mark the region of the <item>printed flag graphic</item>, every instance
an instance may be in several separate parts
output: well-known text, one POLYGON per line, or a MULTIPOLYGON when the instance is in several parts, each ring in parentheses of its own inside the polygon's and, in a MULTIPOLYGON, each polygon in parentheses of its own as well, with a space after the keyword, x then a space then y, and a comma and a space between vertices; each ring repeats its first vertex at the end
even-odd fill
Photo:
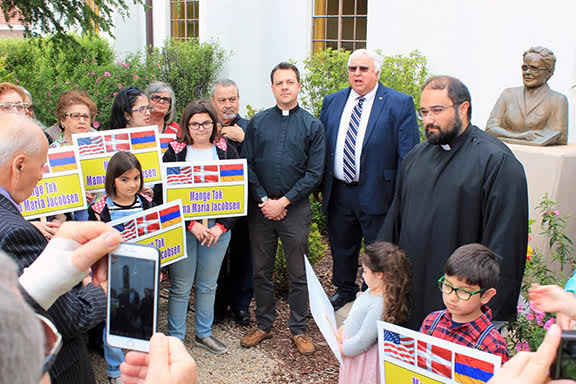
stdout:
POLYGON ((160 146, 162 154, 165 153, 168 148, 170 142, 174 140, 172 137, 161 137, 159 138, 160 144, 160 146))
POLYGON ((137 226, 138 236, 142 236, 149 233, 152 233, 160 229, 159 221, 158 216, 158 212, 154 212, 145 216, 137 218, 137 226))
POLYGON ((106 152, 108 153, 122 151, 130 151, 130 142, 128 133, 123 133, 121 134, 105 135, 106 152))
POLYGON ((192 183, 192 170, 190 166, 183 167, 167 167, 167 184, 185 184, 192 183))
POLYGON ((451 378, 452 355, 450 350, 428 343, 418 340, 418 366, 422 368, 448 378, 451 378))
POLYGON ((194 166, 194 183, 203 183, 218 182, 218 165, 202 165, 200 166, 194 166))
POLYGON ((83 138, 78 139, 79 152, 81 155, 102 154, 106 151, 105 150, 102 135, 97 137, 93 137, 83 138))
POLYGON ((120 232, 123 241, 127 241, 136 238, 136 225, 134 220, 132 220, 122 224, 115 225, 114 228, 120 232))
POLYGON ((397 334, 397 333, 386 330, 384 330, 384 352, 391 357, 410 364, 415 365, 415 350, 414 352, 415 343, 414 339, 397 334))
POLYGON ((463 384, 479 384, 488 382, 494 373, 494 364, 468 356, 457 353, 455 355, 455 364, 454 366, 455 380, 463 384))
POLYGON ((160 215, 160 219, 162 228, 165 228, 170 226, 181 222, 179 206, 177 205, 170 207, 159 211, 160 215))
POLYGON ((54 172, 77 169, 76 161, 74 151, 70 149, 70 151, 51 153, 48 155, 49 163, 52 172, 54 172))
POLYGON ((154 147, 156 144, 155 135, 155 131, 146 131, 142 132, 136 132, 130 134, 131 138, 132 149, 138 149, 154 147))
POLYGON ((244 180, 244 173, 242 164, 227 164, 225 165, 220 165, 220 181, 224 182, 225 181, 240 181, 244 180))

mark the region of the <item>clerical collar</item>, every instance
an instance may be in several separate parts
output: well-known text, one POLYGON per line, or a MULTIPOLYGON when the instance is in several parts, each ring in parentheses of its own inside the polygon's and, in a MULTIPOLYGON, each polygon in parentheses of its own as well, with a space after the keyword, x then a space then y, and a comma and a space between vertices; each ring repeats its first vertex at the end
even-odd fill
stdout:
POLYGON ((288 116, 295 113, 299 108, 299 107, 298 103, 295 107, 289 110, 284 110, 278 107, 278 105, 275 106, 276 110, 283 116, 288 116))
POLYGON ((442 149, 446 151, 450 151, 451 149, 450 145, 448 144, 444 144, 440 145, 442 149))
POLYGON ((453 141, 449 144, 440 145, 441 148, 445 151, 457 150, 461 146, 467 141, 468 136, 469 136, 473 126, 469 123, 465 130, 462 133, 452 140, 453 141))

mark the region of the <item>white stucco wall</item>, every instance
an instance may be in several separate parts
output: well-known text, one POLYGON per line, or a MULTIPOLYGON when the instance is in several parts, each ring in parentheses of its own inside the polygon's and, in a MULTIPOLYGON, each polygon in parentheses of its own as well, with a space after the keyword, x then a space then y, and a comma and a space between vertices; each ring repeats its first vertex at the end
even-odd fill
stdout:
POLYGON ((115 27, 111 30, 115 38, 111 42, 116 52, 122 57, 130 53, 144 50, 146 46, 146 20, 144 8, 141 4, 136 5, 132 2, 129 1, 125 3, 129 6, 129 17, 124 18, 117 13, 114 17, 114 21, 115 27))
POLYGON ((532 46, 541 45, 551 49, 557 58, 555 74, 549 82, 551 88, 566 95, 570 102, 570 142, 576 141, 575 91, 570 88, 576 84, 576 36, 572 31, 576 6, 576 2, 557 0, 546 1, 536 0, 492 0, 474 1, 442 0, 438 2, 425 2, 418 0, 368 0, 368 48, 382 49, 385 54, 407 53, 416 48, 428 58, 429 66, 433 74, 448 74, 459 78, 469 87, 472 97, 473 111, 472 122, 484 129, 493 105, 504 88, 522 85, 521 71, 522 53, 532 46))

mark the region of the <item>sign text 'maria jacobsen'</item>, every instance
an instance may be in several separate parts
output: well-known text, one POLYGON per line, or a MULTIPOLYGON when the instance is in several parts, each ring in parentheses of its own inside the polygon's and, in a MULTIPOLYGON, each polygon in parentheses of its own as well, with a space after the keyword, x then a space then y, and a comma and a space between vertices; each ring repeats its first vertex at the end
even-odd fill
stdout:
POLYGON ((202 213, 228 211, 241 210, 241 201, 223 201, 221 202, 208 200, 219 200, 223 199, 223 193, 221 189, 214 189, 211 191, 203 191, 199 192, 195 191, 190 191, 189 193, 190 205, 183 205, 184 214, 195 213, 202 213))
POLYGON ((37 199, 28 199, 22 202, 21 206, 24 212, 50 208, 54 208, 77 203, 80 201, 80 197, 78 193, 72 193, 68 194, 62 193, 55 196, 48 196, 49 193, 51 195, 59 193, 58 187, 56 182, 53 181, 49 182, 39 182, 34 189, 31 195, 37 199))
POLYGON ((161 253, 161 260, 163 260, 169 257, 180 254, 182 252, 181 247, 179 244, 172 247, 167 247, 166 246, 164 237, 160 237, 155 239, 151 242, 144 244, 155 247, 159 249, 161 253), (166 247, 165 249, 162 248, 166 247))

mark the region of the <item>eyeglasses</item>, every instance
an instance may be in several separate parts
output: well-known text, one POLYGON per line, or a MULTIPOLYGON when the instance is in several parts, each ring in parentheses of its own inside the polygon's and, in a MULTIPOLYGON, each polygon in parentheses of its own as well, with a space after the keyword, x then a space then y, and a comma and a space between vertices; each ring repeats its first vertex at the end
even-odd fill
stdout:
POLYGON ((73 120, 77 121, 81 119, 79 118, 83 118, 85 120, 90 120, 91 118, 91 116, 87 114, 77 113, 65 113, 65 116, 69 117, 73 120))
POLYGON ((193 130, 199 130, 202 126, 202 128, 207 130, 212 128, 214 124, 214 122, 212 121, 205 121, 202 123, 194 122, 190 122, 189 124, 189 128, 193 130))
POLYGON ((45 339, 44 351, 45 357, 42 367, 42 375, 49 371, 53 364, 56 359, 57 355, 61 348, 62 344, 62 337, 52 322, 42 315, 36 314, 37 319, 41 322, 44 331, 45 339))
POLYGON ((142 106, 136 109, 130 111, 134 113, 136 112, 140 113, 151 112, 154 110, 154 107, 149 105, 147 106, 142 106))
POLYGON ((162 104, 166 103, 170 104, 172 102, 172 98, 158 95, 151 95, 150 98, 150 100, 156 103, 162 103, 162 104))
POLYGON ((356 72, 357 68, 358 69, 363 73, 368 72, 370 69, 370 67, 363 65, 358 66, 356 65, 352 65, 348 66, 348 71, 351 72, 356 72))
POLYGON ((417 113, 417 117, 422 120, 426 118, 429 114, 434 117, 439 115, 447 109, 458 106, 460 104, 458 103, 459 104, 455 104, 448 106, 435 106, 431 108, 428 110, 423 108, 418 110, 417 113))
POLYGON ((28 103, 17 103, 3 102, 5 103, 0 103, 0 110, 3 112, 11 112, 9 111, 15 110, 19 112, 23 112, 28 111, 29 107, 30 109, 30 104, 28 103))
POLYGON ((529 70, 532 72, 539 72, 547 70, 547 68, 545 67, 538 67, 524 64, 524 65, 521 66, 522 70, 523 71, 525 72, 529 70))
POLYGON ((442 277, 438 279, 439 287, 441 292, 448 295, 454 291, 459 299, 466 301, 470 299, 474 295, 483 292, 485 290, 481 289, 476 291, 472 291, 464 288, 457 288, 448 283, 444 281, 446 276, 442 276, 442 277))

